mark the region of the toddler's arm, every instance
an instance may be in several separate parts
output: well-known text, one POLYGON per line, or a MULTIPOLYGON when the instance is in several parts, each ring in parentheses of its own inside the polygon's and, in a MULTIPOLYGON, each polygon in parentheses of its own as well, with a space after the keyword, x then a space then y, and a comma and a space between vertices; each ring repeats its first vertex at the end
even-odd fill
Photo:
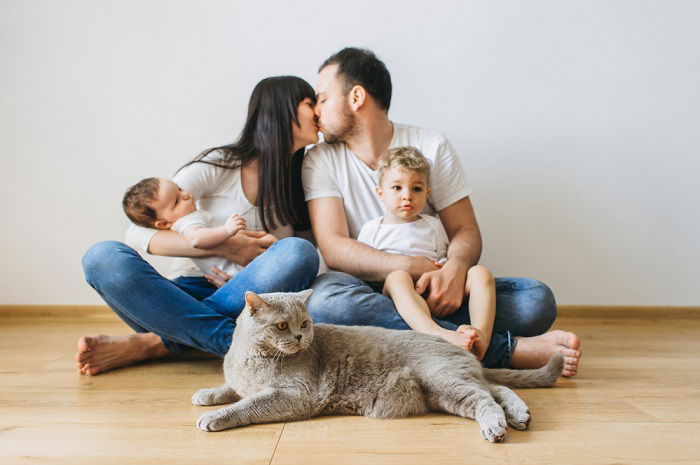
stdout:
POLYGON ((194 227, 186 229, 183 234, 190 242, 193 247, 198 248, 209 248, 218 246, 240 231, 246 229, 246 224, 244 219, 238 215, 233 215, 227 219, 225 224, 221 226, 213 228, 203 227, 194 227))

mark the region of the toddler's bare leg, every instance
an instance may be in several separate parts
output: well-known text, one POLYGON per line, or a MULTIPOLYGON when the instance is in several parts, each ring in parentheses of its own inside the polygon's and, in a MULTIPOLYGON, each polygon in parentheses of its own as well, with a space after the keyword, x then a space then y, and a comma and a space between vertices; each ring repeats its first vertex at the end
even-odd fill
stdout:
POLYGON ((465 333, 444 329, 433 321, 427 304, 423 298, 416 292, 412 278, 408 273, 402 270, 397 270, 388 275, 385 282, 383 293, 391 298, 401 316, 411 328, 419 332, 438 336, 458 346, 469 350, 471 346, 471 339, 465 333))
POLYGON ((482 360, 489 345, 492 332, 495 314, 496 301, 495 290, 495 281, 489 270, 482 266, 478 265, 472 267, 468 270, 465 291, 466 295, 469 295, 469 307, 470 321, 472 326, 481 333, 474 336, 474 343, 471 350, 479 360, 482 360))

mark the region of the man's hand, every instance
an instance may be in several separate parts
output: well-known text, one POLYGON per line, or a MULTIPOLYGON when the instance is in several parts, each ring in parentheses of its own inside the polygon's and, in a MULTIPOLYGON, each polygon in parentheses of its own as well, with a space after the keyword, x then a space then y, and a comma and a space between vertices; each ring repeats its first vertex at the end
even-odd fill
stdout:
POLYGON ((452 267, 447 264, 442 268, 425 273, 417 280, 415 288, 420 295, 429 289, 429 294, 426 300, 433 316, 438 318, 442 318, 456 311, 461 305, 464 298, 466 275, 466 270, 462 270, 463 267, 452 267))
POLYGON ((413 279, 415 281, 419 280, 424 274, 435 271, 440 269, 440 266, 433 261, 426 257, 420 256, 404 256, 406 262, 404 267, 405 271, 409 273, 413 279))
POLYGON ((223 244, 213 249, 214 254, 244 267, 278 240, 276 237, 264 231, 252 231, 244 230, 231 237, 223 244))

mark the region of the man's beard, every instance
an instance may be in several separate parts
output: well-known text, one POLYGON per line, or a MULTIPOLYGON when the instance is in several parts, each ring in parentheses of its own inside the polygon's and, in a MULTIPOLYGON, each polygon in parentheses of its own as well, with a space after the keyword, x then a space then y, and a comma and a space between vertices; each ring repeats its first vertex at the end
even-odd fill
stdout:
POLYGON ((356 118, 346 105, 343 109, 342 119, 337 128, 323 128, 324 141, 330 144, 347 141, 348 137, 352 135, 356 129, 356 118))

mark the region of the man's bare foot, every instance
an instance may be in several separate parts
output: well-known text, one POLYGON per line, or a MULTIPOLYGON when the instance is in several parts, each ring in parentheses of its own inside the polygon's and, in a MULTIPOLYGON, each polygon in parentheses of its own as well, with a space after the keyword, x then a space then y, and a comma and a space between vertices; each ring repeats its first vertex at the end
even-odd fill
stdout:
POLYGON ((574 376, 577 372, 578 367, 581 356, 580 345, 580 340, 574 333, 560 330, 554 330, 535 337, 519 337, 515 350, 512 355, 512 359, 511 364, 513 368, 539 368, 545 365, 554 354, 561 354, 564 356, 564 364, 563 376, 574 376))
POLYGON ((163 345, 160 337, 152 333, 137 333, 126 336, 101 335, 93 337, 81 337, 78 342, 78 350, 75 357, 79 374, 94 375, 116 368, 139 362, 148 359, 167 355, 168 351, 163 345))

